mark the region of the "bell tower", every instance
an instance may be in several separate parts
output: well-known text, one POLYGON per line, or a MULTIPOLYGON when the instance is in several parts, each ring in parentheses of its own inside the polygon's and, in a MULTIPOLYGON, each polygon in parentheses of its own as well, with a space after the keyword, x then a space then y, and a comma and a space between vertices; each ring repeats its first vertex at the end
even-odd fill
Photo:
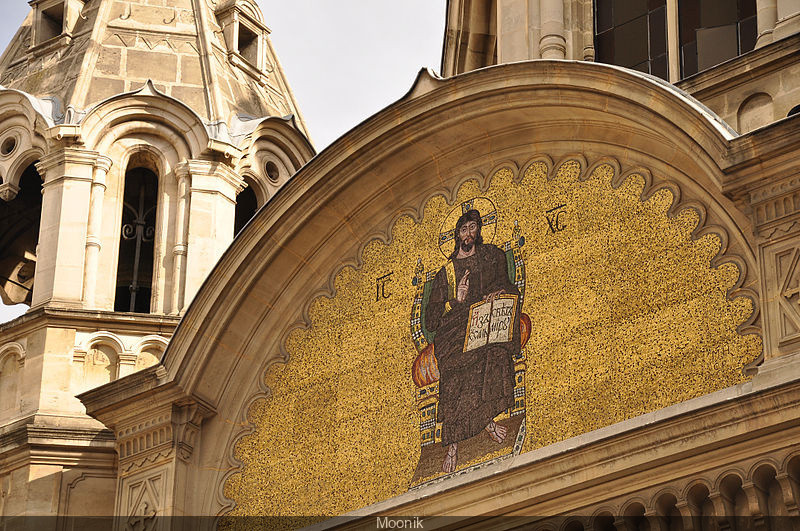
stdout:
MULTIPOLYGON (((0 517, 35 515, 93 516, 114 514, 113 496, 98 498, 92 493, 114 491, 117 461, 113 434, 87 415, 75 395, 152 365, 160 358, 178 321, 217 260, 246 222, 314 153, 307 130, 270 40, 266 19, 254 0, 184 0, 142 3, 134 0, 31 0, 31 12, 0 60, 0 296, 5 304, 30 304, 27 314, 0 326, 0 517)), ((143 440, 141 444, 158 445, 158 437, 143 440)))

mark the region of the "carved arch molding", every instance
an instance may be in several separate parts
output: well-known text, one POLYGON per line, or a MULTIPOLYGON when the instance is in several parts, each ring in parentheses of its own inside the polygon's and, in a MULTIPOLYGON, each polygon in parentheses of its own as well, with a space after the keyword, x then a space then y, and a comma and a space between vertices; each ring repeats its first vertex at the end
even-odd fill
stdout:
POLYGON ((690 177, 658 175, 645 167, 622 164, 611 156, 589 160, 577 153, 554 159, 546 155, 498 164, 485 173, 468 172, 392 218, 383 231, 374 233, 354 256, 333 267, 326 286, 308 295, 300 321, 289 325, 283 333, 280 354, 264 356, 259 387, 233 424, 246 426, 229 438, 216 492, 221 514, 342 514, 442 479, 444 473, 422 465, 427 453, 420 440, 424 416, 419 393, 439 390, 415 381, 411 373, 420 345, 414 337, 415 280, 428 278, 447 262, 436 241, 453 210, 479 198, 489 199, 483 222, 494 225, 492 243, 517 245, 526 271, 523 311, 533 322, 524 358, 522 425, 514 424, 514 442, 464 459, 455 473, 468 473, 471 469, 745 381, 762 358, 758 281, 754 255, 736 222, 719 200, 681 184, 690 177), (312 483, 331 492, 309 494, 305 481, 329 476, 337 481, 312 483), (380 285, 389 275, 394 302, 380 285), (257 466, 266 459, 281 463, 280 467, 257 466))

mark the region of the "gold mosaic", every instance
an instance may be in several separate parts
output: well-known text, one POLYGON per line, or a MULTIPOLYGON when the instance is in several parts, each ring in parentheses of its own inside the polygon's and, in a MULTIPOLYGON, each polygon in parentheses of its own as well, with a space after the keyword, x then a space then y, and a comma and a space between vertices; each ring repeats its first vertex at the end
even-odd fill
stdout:
MULTIPOLYGON (((447 262, 438 245, 443 223, 457 205, 478 198, 497 209, 492 243, 525 241, 519 248, 524 258, 524 301, 521 311, 531 319, 530 339, 524 348, 524 385, 523 415, 504 417, 510 432, 504 446, 495 446, 486 433, 480 444, 460 451, 458 470, 515 452, 525 452, 742 382, 742 366, 754 360, 762 349, 759 337, 737 335, 736 328, 754 311, 750 299, 727 300, 725 291, 737 281, 738 269, 730 263, 712 269, 708 262, 720 250, 719 238, 711 234, 692 242, 691 235, 700 218, 690 210, 670 219, 667 215, 673 197, 665 190, 642 202, 643 178, 634 175, 617 189, 611 188, 612 167, 602 165, 585 181, 579 181, 579 163, 569 162, 548 182, 544 164, 533 165, 517 183, 508 169, 497 172, 486 191, 473 182, 463 184, 453 205, 440 196, 430 199, 419 224, 405 216, 394 225, 390 245, 373 240, 363 252, 363 268, 344 268, 335 278, 336 297, 315 299, 310 307, 311 329, 293 332, 287 342, 290 362, 270 368, 265 380, 273 396, 256 404, 249 413, 256 430, 237 444, 236 456, 245 466, 227 482, 225 494, 237 503, 233 515, 338 515, 397 495, 444 474, 440 463, 448 448, 439 443, 438 424, 429 423, 433 444, 421 446, 421 391, 438 392, 438 383, 411 378, 426 342, 412 339, 411 314, 417 289, 411 282, 423 269, 434 273, 447 262), (433 468, 422 467, 426 451, 432 455, 433 468), (520 423, 524 425, 525 440, 518 437, 520 423)), ((418 374, 432 372, 423 366, 418 374)))

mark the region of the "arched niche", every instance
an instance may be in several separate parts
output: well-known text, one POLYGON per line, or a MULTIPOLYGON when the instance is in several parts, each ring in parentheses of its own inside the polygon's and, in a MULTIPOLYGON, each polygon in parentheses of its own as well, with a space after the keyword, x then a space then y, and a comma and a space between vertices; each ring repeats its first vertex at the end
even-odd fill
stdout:
POLYGON ((22 387, 22 369, 24 365, 26 351, 23 346, 15 342, 3 344, 0 348, 0 418, 8 420, 16 415, 19 411, 19 392, 22 387))
POLYGON ((163 337, 154 335, 144 336, 132 349, 135 359, 134 370, 140 370, 157 365, 167 347, 168 341, 163 337))
MULTIPOLYGON (((413 351, 409 321, 382 326, 379 318, 401 312, 410 321, 412 309, 404 297, 375 312, 358 330, 314 325, 335 320, 334 306, 349 296, 361 301, 367 310, 382 294, 375 282, 394 270, 392 289, 406 297, 412 286, 406 259, 411 255, 416 266, 417 240, 408 235, 422 225, 429 237, 439 229, 435 220, 483 193, 503 205, 500 243, 512 242, 516 219, 525 237, 530 274, 545 267, 535 259, 549 234, 548 211, 563 203, 554 201, 581 188, 589 199, 592 185, 610 197, 623 193, 627 204, 654 210, 646 218, 629 217, 626 209, 588 210, 610 226, 626 227, 631 257, 648 246, 636 241, 637 227, 679 227, 681 245, 697 250, 691 271, 725 275, 713 294, 719 306, 740 305, 744 312, 724 321, 726 339, 748 343, 705 392, 740 381, 742 365, 756 359, 760 350, 756 263, 748 219, 720 192, 725 175, 721 165, 735 132, 692 99, 645 76, 603 65, 539 61, 493 67, 441 81, 423 72, 407 96, 348 133, 308 163, 274 195, 246 227, 219 262, 174 335, 160 367, 141 372, 142 395, 178 382, 186 394, 214 410, 201 428, 203 444, 194 451, 201 488, 193 494, 186 512, 212 515, 274 509, 261 503, 292 499, 294 510, 306 510, 313 501, 288 495, 279 479, 232 480, 233 476, 253 469, 254 441, 264 441, 280 433, 295 443, 312 420, 322 426, 339 419, 352 428, 366 426, 390 390, 413 402, 416 390, 410 375, 411 360, 390 356, 379 341, 393 337, 413 351), (307 395, 288 393, 279 380, 283 374, 290 383, 299 374, 297 384, 309 383, 307 395), (309 336, 328 338, 324 348, 293 348, 309 336), (390 361, 397 372, 381 380, 374 372, 390 361), (537 202, 524 202, 528 185, 540 191, 537 202), (268 432, 266 417, 275 421, 276 431, 268 432), (330 406, 347 401, 354 409, 330 406), (280 415, 268 408, 279 402, 280 415), (368 375, 369 386, 361 386, 363 375, 368 375), (299 381, 317 376, 320 382, 299 381)), ((394 474, 412 458, 392 444, 345 445, 340 438, 328 437, 329 453, 310 468, 321 478, 343 474, 326 466, 343 454, 366 456, 364 462, 392 458, 392 465, 383 467, 364 490, 342 491, 354 495, 335 508, 343 512, 395 497, 400 490, 365 491, 390 484, 406 492, 410 483, 394 474)), ((287 449, 268 472, 298 469, 304 454, 287 449)), ((419 424, 412 407, 401 415, 418 450, 419 424)), ((632 275, 657 272, 656 264, 631 262, 618 269, 632 275)), ((424 273, 435 270, 438 250, 427 250, 424 273)), ((681 267, 670 266, 669 280, 684 286, 681 267)), ((111 408, 103 406, 99 419, 113 424, 111 408)), ((350 432, 358 442, 370 437, 370 429, 350 432)), ((588 238, 582 247, 575 238, 575 257, 594 243, 588 238)), ((571 270, 550 266, 554 276, 546 284, 571 270)), ((477 470, 474 477, 490 481, 491 472, 477 470)), ((577 400, 582 394, 575 388, 564 400, 577 400)), ((82 397, 98 412, 95 395, 82 397)))
POLYGON ((750 96, 742 102, 737 112, 738 128, 740 133, 745 134, 773 122, 774 118, 773 99, 769 94, 763 93, 758 93, 750 96))

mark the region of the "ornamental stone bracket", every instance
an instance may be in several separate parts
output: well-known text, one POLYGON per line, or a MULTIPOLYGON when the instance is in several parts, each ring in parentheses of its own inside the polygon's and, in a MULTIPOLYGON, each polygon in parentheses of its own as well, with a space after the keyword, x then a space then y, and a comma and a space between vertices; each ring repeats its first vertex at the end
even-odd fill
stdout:
POLYGON ((10 182, 6 183, 0 184, 0 199, 6 202, 9 202, 15 199, 20 190, 18 186, 10 182))
POLYGON ((146 525, 157 516, 167 516, 185 513, 185 498, 194 465, 193 457, 200 440, 200 430, 203 420, 214 414, 210 408, 200 403, 185 400, 180 402, 166 403, 160 406, 138 409, 138 414, 128 417, 115 427, 119 460, 117 487, 117 514, 126 518, 127 525, 146 525))

